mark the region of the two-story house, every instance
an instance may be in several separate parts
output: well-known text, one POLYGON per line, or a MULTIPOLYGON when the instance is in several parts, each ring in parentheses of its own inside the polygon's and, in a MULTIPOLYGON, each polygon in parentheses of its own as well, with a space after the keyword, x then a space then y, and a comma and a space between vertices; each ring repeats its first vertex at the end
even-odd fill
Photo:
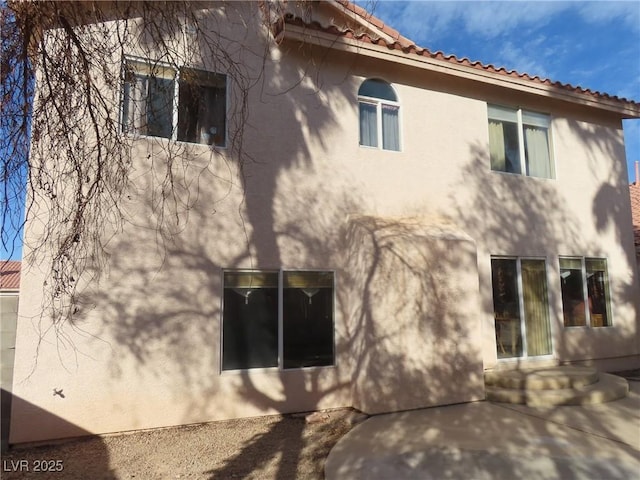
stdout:
MULTIPOLYGON (((375 413, 484 399, 484 370, 556 363, 593 364, 604 370, 639 365, 640 284, 636 268, 621 119, 640 118, 640 103, 424 49, 349 2, 327 1, 292 9, 264 27, 264 9, 250 1, 196 6, 200 27, 166 17, 171 53, 145 41, 143 17, 104 17, 103 29, 117 29, 124 21, 121 52, 109 65, 122 70, 120 85, 104 85, 112 93, 121 137, 131 151, 130 188, 120 207, 127 221, 105 244, 109 254, 101 280, 84 285, 74 322, 57 331, 41 315, 45 267, 24 264, 17 337, 11 442, 18 442, 191 423, 250 416, 348 406, 375 413), (175 195, 162 211, 173 219, 171 234, 157 233, 168 163, 181 166, 171 171, 175 195), (215 53, 197 42, 201 31, 219 35, 215 53)), ((39 221, 26 221, 25 256, 41 234, 39 221)), ((32 154, 47 156, 42 133, 33 142, 32 154)))

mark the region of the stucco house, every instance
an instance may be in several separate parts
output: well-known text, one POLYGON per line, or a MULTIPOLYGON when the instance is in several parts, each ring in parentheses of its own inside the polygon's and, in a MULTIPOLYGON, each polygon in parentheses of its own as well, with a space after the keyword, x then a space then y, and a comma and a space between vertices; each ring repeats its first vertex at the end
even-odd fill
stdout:
MULTIPOLYGON (((262 8, 254 2, 198 6, 200 18, 224 39, 220 47, 261 80, 240 87, 232 71, 197 53, 181 67, 163 64, 164 53, 128 41, 117 63, 125 73, 117 90, 121 135, 132 144, 133 185, 121 208, 130 221, 106 244, 110 254, 101 282, 86 285, 74 326, 65 331, 62 347, 54 329, 39 328, 45 272, 40 264, 24 265, 17 335, 11 439, 14 443, 270 414, 352 406, 369 414, 485 399, 484 371, 545 364, 592 364, 603 370, 640 367, 640 292, 626 174, 622 119, 640 118, 640 103, 424 49, 355 5, 340 0, 308 3, 302 12, 295 6, 265 29, 262 8), (190 198, 169 241, 158 242, 153 206, 158 197, 157 171, 177 144, 184 166, 179 180, 198 189, 190 198), (229 115, 243 93, 247 99, 242 148, 247 161, 238 161, 234 147, 239 124, 229 115), (196 79, 203 104, 194 109, 194 92, 179 81, 184 74, 196 79), (169 111, 153 110, 164 99, 169 111)), ((189 26, 178 27, 173 49, 195 49, 189 26)), ((26 221, 25 256, 39 237, 38 223, 26 221)), ((134 17, 128 20, 132 39, 142 22, 134 17)), ((33 155, 46 155, 34 138, 33 155)), ((123 20, 104 20, 107 29, 123 20)))

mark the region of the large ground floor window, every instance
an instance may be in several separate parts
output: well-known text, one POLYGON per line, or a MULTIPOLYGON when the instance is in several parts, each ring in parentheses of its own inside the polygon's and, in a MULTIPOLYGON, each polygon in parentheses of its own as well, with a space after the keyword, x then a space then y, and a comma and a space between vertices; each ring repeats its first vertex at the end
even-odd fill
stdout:
POLYGON ((559 261, 562 293, 564 327, 583 327, 590 326, 594 327, 611 326, 610 297, 606 259, 573 257, 561 257, 559 261))
POLYGON ((545 259, 505 258, 496 258, 491 259, 496 342, 498 358, 504 358, 548 355, 552 353, 545 259))
POLYGON ((231 370, 278 367, 285 369, 319 366, 329 366, 334 364, 334 273, 326 271, 225 271, 224 276, 222 339, 222 370, 231 370))

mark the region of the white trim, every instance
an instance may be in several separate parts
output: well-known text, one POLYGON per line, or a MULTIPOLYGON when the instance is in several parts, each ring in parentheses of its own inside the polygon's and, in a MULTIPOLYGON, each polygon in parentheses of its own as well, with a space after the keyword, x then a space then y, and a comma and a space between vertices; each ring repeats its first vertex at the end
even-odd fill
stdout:
POLYGON ((516 114, 518 129, 519 154, 520 166, 520 175, 529 176, 526 169, 526 154, 524 132, 522 118, 522 109, 517 107, 516 114))
MULTIPOLYGON (((392 83, 380 77, 368 77, 363 79, 358 88, 359 90, 365 82, 369 80, 377 80, 386 83, 393 91, 398 101, 389 100, 357 94, 357 102, 376 106, 376 122, 377 142, 377 146, 369 145, 363 145, 360 141, 360 116, 358 120, 359 137, 358 141, 359 147, 366 148, 371 148, 388 152, 402 152, 403 148, 402 121, 402 109, 398 94, 392 83), (384 148, 384 144, 382 110, 382 105, 389 105, 398 108, 398 150, 384 148)), ((358 107, 358 117, 360 114, 358 107)))
POLYGON ((581 258, 581 268, 583 296, 583 300, 585 315, 585 327, 591 327, 591 314, 588 299, 589 299, 588 292, 587 280, 586 271, 586 263, 584 258, 581 258))
POLYGON ((521 257, 516 257, 516 272, 517 276, 516 281, 518 292, 519 311, 520 323, 520 332, 522 347, 522 355, 518 358, 529 358, 526 339, 527 335, 525 316, 526 315, 524 303, 524 297, 522 275, 521 257))
POLYGON ((165 139, 177 143, 187 144, 191 146, 199 145, 208 149, 227 150, 229 142, 229 108, 230 102, 229 77, 228 73, 206 70, 201 67, 192 67, 186 64, 174 66, 166 62, 152 60, 125 54, 122 58, 119 103, 119 133, 132 138, 151 139, 165 139), (216 75, 223 75, 225 80, 224 145, 210 145, 178 139, 179 112, 180 108, 179 101, 179 86, 181 74, 181 70, 186 68, 216 75), (171 135, 168 137, 129 132, 125 130, 124 107, 124 86, 126 79, 126 68, 128 64, 133 66, 135 72, 142 75, 173 79, 174 85, 174 91, 172 107, 172 116, 171 135), (173 76, 167 75, 158 75, 154 72, 159 69, 173 72, 173 76))
POLYGON ((585 315, 585 325, 570 325, 568 326, 564 324, 564 301, 561 294, 562 312, 562 327, 565 329, 592 329, 599 330, 614 327, 613 314, 613 306, 610 295, 611 289, 611 280, 609 276, 608 261, 607 257, 591 256, 558 255, 558 272, 561 273, 562 268, 560 264, 561 259, 576 260, 580 260, 581 264, 582 285, 583 293, 583 300, 585 315), (606 303, 605 307, 609 317, 607 325, 597 326, 592 326, 591 315, 591 308, 589 305, 588 282, 586 267, 586 260, 602 260, 605 262, 607 287, 605 290, 605 296, 608 290, 609 295, 606 299, 606 303))
POLYGON ((561 298, 562 312, 562 327, 566 329, 586 329, 590 328, 590 313, 587 301, 588 297, 588 294, 586 278, 586 270, 584 258, 585 257, 575 256, 558 255, 558 271, 560 275, 561 298), (561 259, 574 260, 579 260, 581 263, 580 271, 582 279, 582 301, 585 313, 585 325, 565 325, 564 320, 564 307, 565 309, 564 300, 562 294, 562 272, 563 268, 561 264, 561 259))
POLYGON ((496 121, 513 123, 513 120, 507 118, 499 113, 492 115, 491 110, 496 109, 510 111, 515 113, 516 117, 520 171, 519 173, 499 170, 493 170, 490 165, 491 172, 513 175, 518 175, 529 178, 534 178, 546 180, 556 180, 556 172, 555 151, 552 138, 552 118, 551 114, 518 107, 509 106, 487 102, 487 115, 488 123, 492 120, 496 121), (546 121, 539 124, 531 123, 526 124, 542 128, 546 128, 548 148, 550 177, 542 177, 528 174, 527 165, 524 131, 524 116, 528 114, 543 117, 546 121))
MULTIPOLYGON (((551 113, 548 115, 549 121, 548 132, 549 152, 551 157, 550 162, 551 173, 552 175, 551 179, 557 180, 557 174, 558 174, 556 158, 556 151, 554 139, 554 123, 555 117, 551 113)), ((530 177, 533 178, 542 178, 540 177, 530 177)))

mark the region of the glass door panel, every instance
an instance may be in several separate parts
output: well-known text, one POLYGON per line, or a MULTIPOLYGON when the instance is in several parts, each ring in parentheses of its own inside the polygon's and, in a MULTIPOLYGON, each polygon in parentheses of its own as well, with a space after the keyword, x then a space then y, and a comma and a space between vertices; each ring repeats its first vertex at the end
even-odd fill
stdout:
POLYGON ((492 273, 493 295, 495 318, 495 329, 498 358, 521 357, 523 349, 521 326, 519 290, 518 285, 517 263, 515 259, 492 259, 492 273))
POLYGON ((525 321, 527 356, 547 355, 552 353, 546 276, 544 260, 521 260, 523 298, 525 321))
POLYGON ((491 261, 496 344, 498 358, 507 358, 552 355, 552 347, 545 259, 493 258, 491 261))

